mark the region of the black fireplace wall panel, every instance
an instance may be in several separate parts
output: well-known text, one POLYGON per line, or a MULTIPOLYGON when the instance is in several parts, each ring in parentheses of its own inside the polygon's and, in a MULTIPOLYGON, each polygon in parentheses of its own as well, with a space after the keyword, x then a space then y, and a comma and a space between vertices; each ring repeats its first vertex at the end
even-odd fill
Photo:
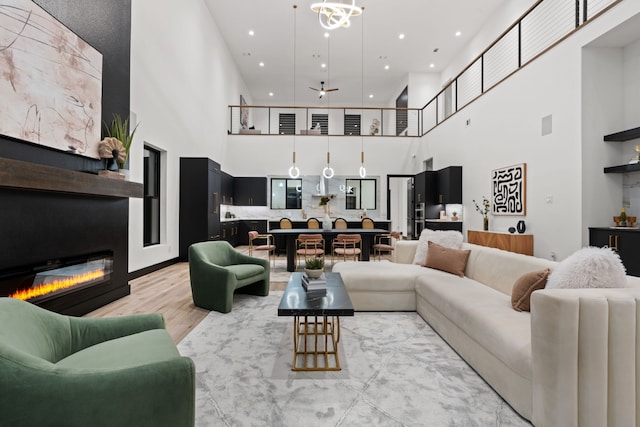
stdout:
MULTIPOLYGON (((110 250, 114 255, 114 270, 111 284, 106 288, 79 291, 75 302, 49 301, 47 308, 70 314, 83 314, 128 293, 128 225, 129 199, 74 195, 7 189, 0 189, 0 269, 58 258, 110 250)), ((131 0, 106 1, 102 0, 35 0, 36 3, 103 54, 102 120, 109 123, 114 112, 128 118, 130 106, 130 51, 131 29, 131 0)), ((17 140, 0 135, 0 157, 15 159, 72 170, 95 172, 102 167, 101 161, 17 140)))

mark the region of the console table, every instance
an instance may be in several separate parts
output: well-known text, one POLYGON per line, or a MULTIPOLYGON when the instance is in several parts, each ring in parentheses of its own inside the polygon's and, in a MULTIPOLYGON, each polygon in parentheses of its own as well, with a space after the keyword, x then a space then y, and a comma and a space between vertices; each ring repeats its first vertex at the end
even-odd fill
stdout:
POLYGON ((533 234, 521 234, 473 230, 468 230, 468 243, 491 247, 526 255, 533 255, 533 234))

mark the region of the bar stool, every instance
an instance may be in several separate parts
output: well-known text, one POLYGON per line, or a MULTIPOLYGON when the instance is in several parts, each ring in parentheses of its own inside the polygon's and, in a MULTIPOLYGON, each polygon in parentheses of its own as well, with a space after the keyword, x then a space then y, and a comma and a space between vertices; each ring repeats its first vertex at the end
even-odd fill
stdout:
POLYGON ((343 218, 337 218, 334 223, 334 228, 337 229, 347 229, 347 221, 343 218))
POLYGON ((310 229, 320 229, 320 224, 317 218, 309 218, 307 221, 307 228, 310 229))
POLYGON ((350 259, 354 261, 359 261, 360 259, 362 238, 360 234, 338 234, 332 242, 332 265, 334 265, 334 255, 343 258, 343 261, 350 259))
POLYGON ((373 252, 374 250, 374 258, 381 262, 381 256, 382 252, 393 252, 395 249, 395 240, 401 238, 401 233, 398 231, 392 231, 387 234, 380 234, 375 236, 374 239, 373 252))
POLYGON ((325 246, 322 234, 299 234, 296 240, 296 270, 298 266, 300 258, 306 259, 318 257, 324 260, 325 246))
POLYGON ((276 247, 273 241, 273 236, 270 234, 260 234, 256 231, 248 231, 249 247, 249 256, 253 256, 253 251, 267 251, 268 255, 268 260, 273 262, 273 266, 275 267, 275 253, 276 247), (265 244, 256 245, 255 240, 265 240, 265 244), (272 258, 272 251, 274 255, 272 258))

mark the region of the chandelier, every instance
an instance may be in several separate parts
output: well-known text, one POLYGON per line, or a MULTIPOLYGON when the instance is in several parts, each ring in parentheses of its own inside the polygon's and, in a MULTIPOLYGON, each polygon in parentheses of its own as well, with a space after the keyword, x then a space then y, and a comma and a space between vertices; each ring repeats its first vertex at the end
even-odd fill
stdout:
POLYGON ((355 0, 351 0, 351 4, 341 2, 332 2, 324 0, 323 2, 319 2, 311 4, 311 9, 313 12, 318 14, 318 19, 321 25, 326 29, 330 30, 342 27, 346 28, 350 26, 350 17, 362 14, 363 9, 355 5, 355 0))

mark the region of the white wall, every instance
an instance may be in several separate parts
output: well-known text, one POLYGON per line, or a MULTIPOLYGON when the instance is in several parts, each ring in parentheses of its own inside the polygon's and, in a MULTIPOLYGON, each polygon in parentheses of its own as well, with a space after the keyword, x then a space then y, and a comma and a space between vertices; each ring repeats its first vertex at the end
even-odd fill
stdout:
MULTIPOLYGON (((623 48, 623 70, 624 92, 624 121, 623 128, 626 129, 640 127, 640 40, 639 40, 623 48)), ((640 217, 640 174, 636 172, 637 173, 627 174, 623 177, 623 203, 630 215, 640 217)), ((635 150, 635 146, 640 144, 640 140, 637 139, 622 143, 622 157, 619 164, 623 164, 633 157, 640 155, 635 150)))
MULTIPOLYGON (((417 156, 424 158, 434 156, 434 170, 453 165, 463 165, 463 193, 465 229, 480 229, 482 217, 474 211, 472 200, 490 196, 490 172, 494 169, 523 162, 527 162, 527 214, 524 218, 515 216, 493 216, 490 220, 492 230, 504 231, 521 219, 525 219, 528 231, 534 234, 536 256, 547 258, 554 252, 561 260, 583 245, 583 231, 589 226, 598 224, 586 224, 581 214, 583 205, 592 206, 600 212, 609 212, 610 207, 601 202, 602 195, 593 195, 588 191, 583 195, 583 177, 592 173, 602 177, 602 166, 582 173, 583 150, 582 145, 582 46, 634 15, 640 12, 640 2, 623 2, 535 61, 455 115, 426 136, 417 156), (541 137, 541 118, 548 115, 553 116, 553 133, 541 137), (583 203, 583 197, 591 197, 595 199, 583 203), (470 126, 466 126, 466 119, 472 120, 470 126), (546 203, 549 195, 552 203, 546 203)), ((601 141, 606 129, 595 129, 601 141)))
POLYGON ((227 105, 239 103, 239 93, 248 93, 214 21, 202 0, 185 0, 177 7, 175 2, 167 0, 146 1, 134 0, 132 6, 131 79, 131 109, 140 124, 131 153, 131 180, 143 182, 143 144, 149 144, 165 152, 165 177, 162 195, 163 204, 162 213, 164 219, 160 245, 143 248, 143 205, 141 199, 130 199, 129 250, 129 270, 133 271, 178 257, 179 156, 195 156, 210 157, 224 165, 227 156, 226 143, 228 123, 227 105))
POLYGON ((612 217, 618 214, 622 206, 622 174, 603 174, 603 167, 621 164, 622 143, 618 142, 603 142, 603 135, 623 130, 623 83, 622 48, 598 48, 588 47, 583 49, 582 62, 582 168, 582 192, 583 198, 581 208, 583 228, 582 233, 582 246, 588 245, 588 226, 607 226, 612 224, 612 217))

